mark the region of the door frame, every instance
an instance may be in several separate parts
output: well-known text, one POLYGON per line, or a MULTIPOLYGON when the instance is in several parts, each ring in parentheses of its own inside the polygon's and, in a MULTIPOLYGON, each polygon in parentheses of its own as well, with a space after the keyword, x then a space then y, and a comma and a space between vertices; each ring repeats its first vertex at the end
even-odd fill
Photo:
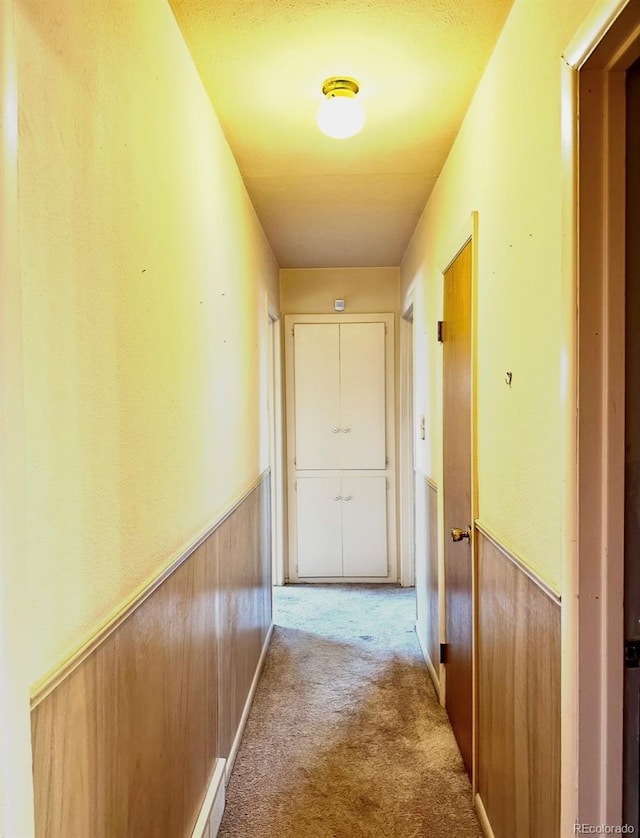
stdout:
POLYGON ((625 70, 640 54, 640 4, 623 0, 599 0, 564 52, 562 64, 563 238, 563 303, 562 392, 563 432, 567 475, 563 523, 562 718, 576 720, 576 724, 562 724, 561 833, 570 834, 575 823, 620 824, 622 817, 623 600, 624 578, 624 357, 625 241, 624 224, 625 164, 625 70))
MULTIPOLYGON (((478 631, 477 608, 477 542, 475 524, 478 517, 477 444, 477 336, 478 240, 479 212, 474 209, 459 226, 438 260, 438 268, 441 275, 441 309, 443 313, 445 273, 466 245, 471 241, 471 305, 470 318, 471 336, 470 359, 471 381, 471 420, 469 429, 471 457, 471 523, 473 528, 471 540, 472 582, 472 775, 472 791, 475 799, 477 779, 477 742, 478 736, 477 703, 477 649, 478 631)), ((442 642, 446 643, 446 594, 444 505, 445 488, 444 469, 444 450, 441 446, 440 457, 441 490, 438 494, 438 523, 440 636, 442 642)), ((441 429, 444 430, 444 379, 443 354, 441 350, 439 359, 440 375, 440 415, 441 429)), ((440 665, 440 703, 446 707, 446 665, 440 665)))
MULTIPOLYGON (((386 328, 385 348, 386 402, 386 445, 388 462, 385 470, 375 470, 379 474, 384 474, 388 479, 387 529, 389 573, 387 577, 344 578, 332 577, 304 578, 305 583, 396 583, 399 577, 398 556, 398 545, 396 471, 396 440, 395 421, 396 411, 395 378, 396 361, 395 350, 394 315, 390 313, 374 314, 286 314, 284 318, 285 338, 285 425, 287 492, 287 543, 285 573, 287 582, 295 583, 299 581, 296 568, 297 562, 297 528, 295 495, 296 487, 295 410, 294 387, 294 326, 299 323, 319 324, 324 323, 384 323, 386 328)), ((307 475, 330 476, 340 474, 341 470, 311 471, 307 475)), ((352 476, 366 476, 371 471, 353 470, 352 476)))
POLYGON ((285 578, 284 509, 284 477, 282 381, 282 340, 281 317, 276 308, 267 302, 268 326, 268 363, 269 449, 271 501, 272 584, 276 586, 284 586, 285 578))
POLYGON ((400 318, 400 343, 399 366, 400 412, 399 468, 400 474, 400 579, 402 587, 415 587, 415 581, 415 439, 414 382, 414 297, 412 292, 408 298, 400 318))

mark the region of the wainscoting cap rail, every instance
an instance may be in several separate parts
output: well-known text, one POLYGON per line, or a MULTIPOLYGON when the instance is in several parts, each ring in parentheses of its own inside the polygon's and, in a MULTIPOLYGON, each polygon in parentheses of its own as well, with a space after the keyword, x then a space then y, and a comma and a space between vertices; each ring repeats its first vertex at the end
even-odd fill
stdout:
POLYGON ((515 551, 502 540, 489 528, 479 520, 475 520, 475 528, 485 537, 510 561, 517 567, 555 603, 561 605, 561 594, 537 574, 526 562, 515 553, 515 551))
POLYGON ((158 573, 148 579, 120 606, 113 610, 100 626, 63 660, 31 687, 30 704, 32 710, 47 697, 65 678, 91 655, 93 651, 148 599, 151 594, 208 538, 270 474, 270 468, 266 468, 253 483, 233 500, 227 509, 210 524, 177 555, 172 558, 158 573))

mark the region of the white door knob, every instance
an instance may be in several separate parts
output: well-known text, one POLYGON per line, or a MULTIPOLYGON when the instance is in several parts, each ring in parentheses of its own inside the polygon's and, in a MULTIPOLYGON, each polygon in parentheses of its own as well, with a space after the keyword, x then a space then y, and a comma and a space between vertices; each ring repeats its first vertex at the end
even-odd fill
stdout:
POLYGON ((344 433, 348 433, 350 432, 350 428, 349 427, 345 427, 342 429, 344 433))
POLYGON ((339 501, 341 498, 341 496, 337 495, 335 495, 334 498, 335 501, 339 501))
POLYGON ((346 501, 350 501, 352 498, 352 496, 348 495, 344 497, 345 502, 346 501))
POLYGON ((333 433, 335 434, 340 432, 340 428, 338 427, 333 427, 332 430, 333 433))

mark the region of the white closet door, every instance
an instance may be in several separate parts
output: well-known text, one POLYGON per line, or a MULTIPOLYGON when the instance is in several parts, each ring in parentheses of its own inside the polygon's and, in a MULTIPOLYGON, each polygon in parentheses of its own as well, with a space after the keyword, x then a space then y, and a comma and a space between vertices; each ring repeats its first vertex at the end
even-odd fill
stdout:
POLYGON ((385 327, 383 323, 352 323, 340 325, 340 423, 341 431, 338 435, 341 450, 339 467, 343 469, 384 469, 386 465, 385 424, 385 327))
POLYGON ((294 328, 294 371, 296 458, 296 469, 334 469, 340 467, 340 440, 343 434, 340 425, 340 383, 339 324, 296 324, 294 328))
POLYGON ((369 576, 387 577, 387 534, 386 477, 346 477, 342 476, 342 499, 343 572, 346 577, 369 576))
POLYGON ((340 477, 310 477, 296 479, 298 577, 342 576, 342 511, 343 503, 340 477))

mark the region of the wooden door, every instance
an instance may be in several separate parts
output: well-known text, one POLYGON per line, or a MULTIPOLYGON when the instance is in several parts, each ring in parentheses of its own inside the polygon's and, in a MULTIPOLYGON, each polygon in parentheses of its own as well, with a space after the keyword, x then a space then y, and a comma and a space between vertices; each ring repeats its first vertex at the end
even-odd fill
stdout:
POLYGON ((340 477, 305 477, 296 479, 297 542, 298 577, 334 577, 343 575, 342 558, 342 491, 340 477))
POLYGON ((340 427, 339 443, 341 447, 340 467, 344 469, 386 469, 385 422, 385 323, 352 323, 340 325, 340 427))
POLYGON ((445 539, 445 571, 444 575, 446 627, 446 707, 468 774, 472 773, 472 575, 471 426, 472 416, 471 393, 471 242, 468 242, 444 275, 443 375, 443 492, 445 539), (454 528, 468 534, 459 541, 453 541, 454 528))
POLYGON ((295 445, 297 469, 340 469, 341 448, 339 442, 342 435, 340 424, 340 365, 339 324, 296 324, 294 333, 295 445))
POLYGON ((343 562, 344 575, 348 577, 386 577, 388 572, 387 561, 387 516, 386 503, 387 481, 385 476, 359 477, 342 476, 343 562))
POLYGON ((640 225, 640 60, 627 72, 626 239, 626 339, 625 452, 625 611, 624 616, 625 648, 624 699, 624 821, 635 828, 636 832, 640 829, 640 669, 638 658, 640 654, 640 320, 640 242, 638 236, 640 225))

